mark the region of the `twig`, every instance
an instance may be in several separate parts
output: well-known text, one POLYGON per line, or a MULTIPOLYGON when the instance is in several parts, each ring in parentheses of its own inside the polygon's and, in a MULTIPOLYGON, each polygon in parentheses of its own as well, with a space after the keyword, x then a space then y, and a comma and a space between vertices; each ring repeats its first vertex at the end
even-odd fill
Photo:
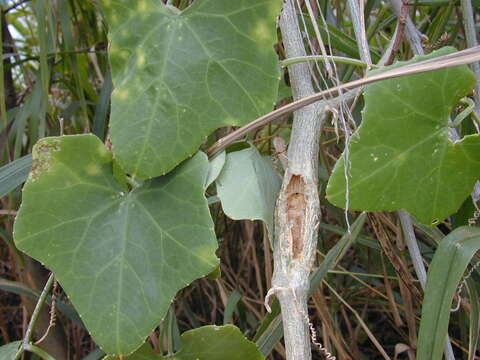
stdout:
POLYGON ((52 327, 53 328, 56 324, 56 294, 57 286, 58 284, 56 280, 54 280, 51 299, 50 312, 50 321, 48 326, 47 329, 44 334, 40 339, 35 342, 35 345, 37 345, 44 341, 47 337, 52 327))
POLYGON ((427 274, 425 266, 419 249, 412 222, 411 217, 406 211, 400 210, 398 213, 400 219, 401 225, 404 235, 405 240, 417 277, 423 290, 425 290, 427 278, 427 274))
MULTIPOLYGON (((367 38, 365 29, 364 12, 360 9, 359 5, 358 0, 348 0, 347 3, 350 12, 350 16, 353 24, 355 35, 359 49, 360 56, 363 62, 367 64, 372 64, 372 62, 369 50, 369 46, 367 38)), ((363 0, 359 1, 363 4, 363 0)))
POLYGON ((20 359, 24 351, 31 345, 31 341, 33 334, 34 329, 42 308, 46 300, 47 296, 51 289, 53 285, 54 281, 54 275, 55 274, 51 273, 39 298, 33 312, 24 338, 22 344, 15 357, 15 360, 20 359))
POLYGON ((341 295, 336 292, 335 290, 327 281, 323 280, 323 284, 325 284, 329 289, 337 298, 346 307, 352 312, 367 335, 372 342, 379 351, 385 360, 391 360, 391 359, 365 323, 362 318, 355 309, 348 304, 348 302, 343 299, 341 295))
POLYGON ((17 215, 17 211, 15 210, 0 210, 0 215, 16 216, 17 215))
MULTIPOLYGON (((364 16, 364 11, 363 0, 359 0, 361 3, 361 9, 358 5, 357 0, 348 0, 347 4, 349 8, 351 18, 353 22, 356 39, 361 59, 367 63, 369 70, 372 63, 365 27, 364 16)), ((343 111, 341 111, 340 116, 345 138, 344 159, 345 164, 344 168, 345 190, 345 203, 344 216, 347 227, 347 231, 350 233, 349 209, 350 205, 350 170, 351 166, 350 155, 350 136, 349 129, 343 115, 343 111)), ((351 111, 348 111, 352 121, 354 123, 353 118, 351 115, 351 111)), ((356 101, 355 99, 354 104, 355 106, 356 101)))
POLYGON ((386 63, 386 65, 392 64, 398 50, 403 39, 406 24, 408 16, 408 10, 409 0, 403 0, 403 1, 398 19, 398 25, 397 30, 395 34, 395 38, 390 56, 386 63))
POLYGON ((282 67, 286 67, 295 64, 308 61, 326 61, 330 60, 334 62, 357 66, 366 68, 369 67, 380 68, 380 66, 371 65, 361 60, 344 57, 327 55, 328 56, 320 55, 308 55, 310 56, 295 57, 286 59, 280 62, 282 67))
POLYGON ((373 230, 381 246, 383 251, 403 284, 408 290, 415 298, 420 298, 421 294, 419 290, 414 286, 413 281, 408 268, 397 253, 393 249, 393 247, 385 230, 381 224, 380 219, 374 214, 370 214, 369 217, 373 230))
POLYGON ((313 11, 311 4, 309 0, 306 0, 305 3, 308 12, 313 26, 320 49, 322 54, 325 58, 325 66, 327 73, 330 78, 333 78, 334 74, 334 72, 328 58, 326 58, 327 54, 327 53, 316 19, 316 17, 313 11))
POLYGON ((4 13, 7 13, 11 11, 28 2, 32 0, 20 0, 20 1, 3 10, 4 13))
MULTIPOLYGON (((422 43, 422 34, 419 32, 407 13, 406 18, 405 27, 407 40, 408 40, 411 46, 414 53, 420 55, 424 54, 422 43)), ((390 0, 398 16, 400 17, 402 12, 402 8, 404 4, 402 0, 390 0)))

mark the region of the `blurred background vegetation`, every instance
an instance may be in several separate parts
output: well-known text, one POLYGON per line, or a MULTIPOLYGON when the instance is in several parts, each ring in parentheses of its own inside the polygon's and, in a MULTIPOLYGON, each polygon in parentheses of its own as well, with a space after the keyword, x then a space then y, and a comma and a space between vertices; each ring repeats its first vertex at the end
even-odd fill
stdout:
MULTIPOLYGON (((112 86, 108 63, 107 29, 98 6, 93 0, 0 0, 1 9, 2 65, 0 84, 0 144, 2 165, 12 165, 0 169, 0 281, 0 345, 22 338, 37 297, 50 273, 43 266, 17 251, 12 241, 13 222, 21 199, 20 186, 7 194, 4 179, 24 178, 30 167, 32 146, 42 137, 92 132, 108 144, 109 99, 112 86)), ((338 359, 382 359, 378 350, 367 336, 367 328, 389 355, 398 353, 398 359, 413 359, 422 301, 420 287, 414 274, 397 215, 393 213, 371 213, 358 239, 326 277, 327 282, 316 289, 310 301, 311 318, 324 345, 335 352, 338 359), (407 280, 411 287, 406 287, 399 277, 407 280)), ((270 248, 261 222, 235 221, 225 218, 212 188, 209 192, 212 212, 220 245, 221 277, 214 279, 200 279, 181 291, 167 318, 149 338, 156 351, 174 348, 180 332, 206 324, 235 323, 250 340, 255 336, 266 314, 263 303, 273 270, 270 248)), ((58 360, 100 359, 102 353, 91 339, 59 285, 55 291, 56 302, 54 318, 48 306, 42 313, 34 336, 39 339, 53 321, 54 325, 41 345, 58 360)), ((437 1, 419 1, 411 7, 412 20, 422 34, 426 53, 448 44, 460 49, 467 48, 460 0, 437 1)), ((352 23, 344 0, 312 0, 315 17, 324 14, 326 24, 317 19, 328 53, 360 60, 352 23)), ((393 37, 398 19, 389 1, 365 0, 365 15, 367 34, 373 61, 378 61, 393 37)), ((424 258, 429 262, 439 240, 457 226, 466 224, 473 213, 474 206, 470 198, 454 217, 432 229, 416 224, 417 235, 424 258)), ((334 207, 322 198, 322 222, 319 235, 317 264, 321 263, 325 254, 347 230, 343 210, 334 207)), ((331 118, 322 132, 320 182, 324 184, 343 148, 342 133, 331 118)), ((466 359, 470 342, 468 330, 473 306, 465 299, 460 311, 453 313, 450 333, 457 359, 466 359)), ((271 140, 277 135, 288 141, 291 118, 285 118, 249 136, 261 151, 277 157, 271 140)), ((345 82, 365 76, 365 69, 347 64, 337 64, 339 80, 345 82)), ((304 6, 304 0, 299 0, 306 35, 311 32, 309 47, 311 54, 319 51, 311 21, 304 6)), ((291 101, 286 73, 279 92, 278 107, 291 101)), ((414 55, 408 43, 403 40, 397 54, 397 59, 409 59, 414 55)), ((352 127, 359 123, 362 99, 349 105, 353 115, 352 127)), ((284 359, 283 345, 278 343, 269 358, 284 359)), ((207 140, 206 146, 232 129, 222 129, 207 140)), ((187 7, 192 0, 175 0, 168 3, 181 8, 187 7)), ((475 131, 470 120, 461 128, 464 135, 475 131)), ((280 39, 277 49, 280 58, 284 57, 280 39)), ((323 64, 318 62, 318 76, 323 70, 323 64)), ((313 358, 323 358, 318 352, 313 358)))

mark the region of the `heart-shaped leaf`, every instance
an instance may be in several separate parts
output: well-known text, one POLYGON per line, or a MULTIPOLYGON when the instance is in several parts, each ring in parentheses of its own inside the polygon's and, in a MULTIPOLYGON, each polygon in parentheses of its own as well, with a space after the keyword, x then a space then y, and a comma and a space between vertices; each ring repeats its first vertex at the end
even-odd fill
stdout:
POLYGON ((231 152, 226 155, 226 162, 216 182, 217 188, 217 193, 221 201, 223 210, 228 217, 237 220, 245 219, 250 220, 258 219, 263 221, 267 228, 271 243, 273 239, 274 215, 275 205, 281 186, 282 181, 280 175, 275 171, 271 158, 262 156, 255 147, 250 146, 246 149, 231 152))
MULTIPOLYGON (((405 209, 414 215, 424 224, 433 224, 455 212, 472 190, 475 182, 480 176, 480 139, 478 135, 465 137, 462 141, 453 143, 449 138, 448 118, 459 100, 472 90, 476 82, 474 74, 465 65, 438 71, 391 79, 369 85, 365 89, 365 105, 362 123, 358 130, 352 137, 349 149, 349 208, 353 210, 379 211, 405 209)), ((345 152, 337 163, 327 187, 327 199, 336 206, 346 207, 345 152)), ((396 63, 396 67, 446 54, 455 50, 451 48, 445 48, 423 57, 417 57, 411 61, 396 63)))
POLYGON ((175 360, 194 360, 198 359, 219 360, 263 360, 264 357, 257 348, 255 344, 247 340, 243 335, 238 328, 232 325, 227 325, 223 326, 206 326, 183 333, 181 337, 182 348, 172 357, 168 357, 168 359, 175 360))
MULTIPOLYGON (((154 353, 150 345, 146 344, 130 356, 124 359, 125 360, 193 360, 263 360, 264 357, 254 344, 246 339, 237 327, 229 324, 224 326, 205 326, 192 330, 186 332, 181 335, 181 349, 173 355, 164 357, 154 353)), ((110 355, 102 360, 120 360, 116 357, 110 355)))
POLYGON ((217 247, 212 221, 204 194, 204 186, 209 166, 206 155, 199 153, 166 176, 146 181, 140 186, 131 191, 117 181, 113 173, 112 156, 95 135, 78 135, 43 139, 34 147, 32 171, 23 191, 23 202, 15 222, 14 237, 18 248, 42 262, 52 270, 74 304, 91 334, 106 353, 128 354, 141 345, 146 337, 165 315, 177 291, 196 279, 212 272, 219 263, 214 253, 217 247))
POLYGON ((210 167, 205 186, 207 188, 217 179, 221 172, 225 164, 226 158, 226 153, 227 152, 223 151, 217 155, 212 159, 210 161, 210 167))
POLYGON ((102 357, 102 360, 161 360, 164 358, 158 354, 154 352, 151 345, 148 342, 144 344, 138 349, 133 353, 128 356, 120 358, 120 357, 113 355, 102 357))
POLYGON ((282 4, 281 0, 198 0, 182 12, 157 0, 101 0, 110 29, 109 36, 111 42, 110 57, 115 88, 113 94, 110 126, 113 150, 120 163, 129 173, 142 177, 153 177, 166 173, 183 160, 194 153, 209 134, 219 127, 231 125, 242 125, 270 111, 277 98, 279 75, 278 60, 273 48, 276 38, 276 20, 282 4))
POLYGON ((0 360, 9 360, 14 359, 17 352, 22 342, 20 341, 16 341, 0 346, 0 360))

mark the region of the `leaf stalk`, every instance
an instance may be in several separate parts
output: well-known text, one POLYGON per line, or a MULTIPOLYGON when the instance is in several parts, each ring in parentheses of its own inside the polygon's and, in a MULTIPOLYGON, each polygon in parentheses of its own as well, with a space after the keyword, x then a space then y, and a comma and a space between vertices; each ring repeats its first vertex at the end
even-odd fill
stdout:
MULTIPOLYGON (((54 281, 54 275, 55 274, 51 273, 41 293, 31 317, 25 336, 23 340, 22 345, 18 351, 15 356, 15 360, 20 359, 24 351, 27 350, 29 351, 38 347, 32 347, 31 341, 33 334, 33 332, 43 306, 47 298, 48 294, 52 288, 54 281)), ((49 359, 44 357, 43 357, 45 359, 49 359)))

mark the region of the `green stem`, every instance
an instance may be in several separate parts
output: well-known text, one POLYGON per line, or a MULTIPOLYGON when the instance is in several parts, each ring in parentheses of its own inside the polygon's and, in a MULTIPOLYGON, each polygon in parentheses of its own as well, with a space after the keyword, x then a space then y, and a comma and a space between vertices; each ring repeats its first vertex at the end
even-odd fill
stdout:
MULTIPOLYGON (((39 298, 36 305, 31 317, 22 345, 15 356, 15 360, 20 359, 24 351, 32 348, 31 339, 32 339, 33 331, 39 316, 48 294, 53 286, 54 280, 54 275, 55 274, 51 273, 39 298)), ((52 359, 51 357, 48 359, 52 359)))
POLYGON ((456 127, 460 125, 465 118, 469 115, 474 113, 475 104, 473 100, 467 97, 466 97, 462 99, 461 98, 461 103, 467 105, 467 107, 455 117, 455 119, 448 125, 451 127, 456 127))
POLYGON ((366 68, 370 67, 375 68, 379 68, 379 66, 374 65, 370 65, 360 60, 337 56, 310 55, 312 56, 302 56, 289 58, 281 61, 281 66, 284 67, 299 63, 313 61, 329 61, 327 60, 333 61, 337 63, 341 63, 351 65, 353 65, 366 68))
POLYGON ((56 360, 54 357, 49 354, 39 347, 32 344, 26 344, 28 345, 23 345, 24 350, 35 354, 44 360, 56 360))

